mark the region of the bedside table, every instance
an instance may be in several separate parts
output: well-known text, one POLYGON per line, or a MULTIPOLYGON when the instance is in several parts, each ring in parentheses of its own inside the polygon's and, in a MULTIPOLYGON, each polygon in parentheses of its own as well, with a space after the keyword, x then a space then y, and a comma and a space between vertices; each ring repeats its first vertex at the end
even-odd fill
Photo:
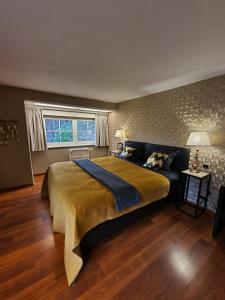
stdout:
POLYGON ((210 194, 209 187, 210 187, 211 175, 210 173, 202 172, 196 173, 189 170, 185 170, 181 172, 185 175, 186 175, 186 187, 185 191, 184 200, 177 204, 177 208, 186 214, 196 219, 197 218, 205 212, 208 200, 209 192, 210 194), (196 204, 191 202, 187 200, 189 188, 190 178, 192 177, 197 178, 199 182, 198 191, 197 201, 196 204), (206 180, 207 182, 206 195, 204 196, 201 195, 202 185, 203 180, 206 180), (186 211, 182 206, 186 204, 194 208, 194 215, 186 211), (204 207, 200 206, 200 199, 204 200, 204 207))
POLYGON ((118 150, 110 150, 110 155, 113 156, 118 157, 119 155, 122 151, 118 150))

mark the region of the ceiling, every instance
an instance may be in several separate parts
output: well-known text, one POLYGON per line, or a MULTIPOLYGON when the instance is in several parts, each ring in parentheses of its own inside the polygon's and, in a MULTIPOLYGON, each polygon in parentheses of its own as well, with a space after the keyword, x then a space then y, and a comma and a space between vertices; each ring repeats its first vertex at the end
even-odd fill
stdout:
POLYGON ((219 0, 124 0, 21 0, 9 0, 0 2, 0 84, 9 85, 56 93, 83 97, 113 102, 119 102, 130 99, 183 85, 225 73, 225 0, 219 0))

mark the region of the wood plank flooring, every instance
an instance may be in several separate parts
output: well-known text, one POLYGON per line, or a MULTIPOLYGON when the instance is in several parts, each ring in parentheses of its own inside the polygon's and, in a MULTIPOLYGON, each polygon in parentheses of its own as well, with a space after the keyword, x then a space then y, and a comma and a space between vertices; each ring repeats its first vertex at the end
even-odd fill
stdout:
POLYGON ((33 187, 22 188, 0 194, 0 299, 49 299, 85 299, 92 300, 155 299, 180 299, 216 299, 221 300, 225 299, 225 235, 223 231, 217 240, 213 240, 211 236, 213 218, 208 212, 197 220, 192 219, 178 211, 171 205, 151 214, 147 217, 131 225, 109 239, 103 241, 91 250, 85 262, 85 266, 80 274, 76 284, 70 289, 67 284, 63 261, 64 243, 64 238, 63 234, 52 234, 52 221, 49 215, 49 202, 40 199, 40 190, 43 177, 37 176, 33 187))

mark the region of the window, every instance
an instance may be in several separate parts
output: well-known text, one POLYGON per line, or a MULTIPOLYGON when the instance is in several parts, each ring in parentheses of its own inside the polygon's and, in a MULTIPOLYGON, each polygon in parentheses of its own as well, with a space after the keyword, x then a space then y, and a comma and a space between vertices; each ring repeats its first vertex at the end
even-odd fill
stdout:
POLYGON ((77 141, 81 142, 82 141, 95 141, 95 121, 93 120, 77 120, 77 141))
POLYGON ((56 117, 45 117, 45 126, 47 142, 48 146, 55 146, 60 147, 74 145, 95 145, 95 119, 71 119, 56 117))

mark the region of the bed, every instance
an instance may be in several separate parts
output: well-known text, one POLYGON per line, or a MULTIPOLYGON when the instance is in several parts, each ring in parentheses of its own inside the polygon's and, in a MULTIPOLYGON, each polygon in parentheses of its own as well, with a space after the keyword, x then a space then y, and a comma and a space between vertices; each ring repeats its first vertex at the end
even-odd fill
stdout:
POLYGON ((130 215, 144 207, 149 206, 149 204, 168 197, 171 190, 171 181, 165 176, 141 167, 132 162, 119 159, 115 157, 103 157, 94 159, 92 161, 103 168, 125 180, 131 184, 137 189, 141 196, 140 203, 128 208, 118 211, 115 206, 114 196, 110 190, 82 169, 72 161, 56 163, 51 165, 47 173, 43 184, 42 195, 48 195, 50 202, 50 212, 53 218, 53 231, 63 233, 65 237, 64 261, 68 283, 71 286, 79 273, 83 265, 83 261, 81 253, 80 244, 88 235, 91 231, 93 237, 93 231, 111 220, 116 222, 130 215))

